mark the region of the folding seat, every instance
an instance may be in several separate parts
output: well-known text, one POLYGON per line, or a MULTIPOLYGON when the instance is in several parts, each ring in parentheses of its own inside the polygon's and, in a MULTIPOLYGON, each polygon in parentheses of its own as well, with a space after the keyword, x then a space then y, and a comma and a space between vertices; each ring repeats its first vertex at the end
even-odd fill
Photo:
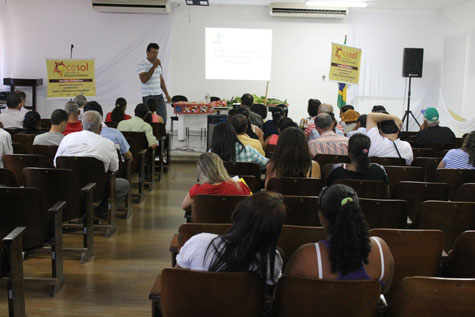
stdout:
POLYGON ((414 158, 421 157, 434 157, 434 152, 432 149, 428 148, 415 148, 413 147, 412 149, 414 158))
POLYGON ((121 131, 128 142, 130 146, 130 151, 134 159, 133 164, 133 171, 138 172, 139 186, 139 202, 143 200, 143 188, 147 188, 151 192, 154 187, 155 157, 155 149, 153 149, 148 146, 148 142, 144 132, 121 131))
POLYGON ((23 186, 23 169, 26 167, 38 167, 47 168, 52 167, 49 162, 47 157, 42 155, 26 154, 9 154, 3 156, 3 161, 4 167, 12 171, 16 178, 18 186, 23 186))
POLYGON ((422 167, 408 166, 383 166, 388 176, 390 185, 390 190, 391 194, 393 194, 397 183, 401 181, 414 181, 423 182, 425 178, 425 171, 422 167))
POLYGON ((277 192, 283 195, 308 196, 318 196, 322 188, 321 179, 314 178, 298 177, 284 177, 280 178, 271 178, 267 185, 267 190, 277 192))
POLYGON ((319 227, 321 226, 318 214, 318 197, 314 196, 296 196, 284 195, 284 203, 286 207, 286 216, 284 224, 288 225, 307 226, 315 226, 319 227))
POLYGON ((346 179, 338 179, 333 182, 333 184, 343 184, 353 188, 356 192, 360 198, 365 198, 382 199, 387 198, 389 194, 387 191, 387 186, 382 181, 368 180, 346 179))
POLYGON ((406 166, 406 162, 405 159, 398 157, 370 157, 371 164, 372 163, 376 163, 384 166, 388 165, 395 166, 406 166))
POLYGON ((416 166, 423 167, 425 171, 425 181, 428 182, 432 182, 433 180, 433 175, 439 164, 441 160, 441 158, 433 157, 415 157, 412 163, 412 166, 416 166))
POLYGON ((457 237, 449 255, 447 261, 447 265, 446 276, 450 277, 459 278, 475 278, 475 230, 470 230, 462 233, 457 237))
POLYGON ((359 201, 361 210, 369 225, 369 228, 398 228, 402 229, 406 228, 407 220, 407 201, 403 200, 389 199, 374 199, 360 198, 359 201))
POLYGON ((275 151, 276 145, 272 144, 267 144, 264 149, 265 153, 265 157, 270 158, 271 158, 273 154, 275 151))
POLYGON ((21 144, 25 146, 27 150, 28 154, 33 154, 32 150, 34 138, 37 136, 33 134, 26 134, 18 133, 12 136, 12 142, 21 144))
POLYGON ((59 146, 55 145, 33 145, 32 152, 32 154, 43 155, 47 157, 51 167, 55 166, 54 165, 54 158, 56 155, 57 150, 59 146))
POLYGON ((317 154, 314 158, 313 160, 319 163, 320 166, 323 167, 327 164, 346 163, 350 163, 350 158, 346 155, 342 155, 322 154, 317 154))
POLYGON ((455 201, 470 201, 475 202, 475 183, 464 183, 458 187, 455 193, 454 198, 455 201))
POLYGON ((17 179, 16 179, 15 175, 11 170, 4 168, 0 168, 0 186, 13 187, 18 187, 17 179))
POLYGON ((191 223, 232 223, 231 217, 236 205, 243 200, 248 198, 248 196, 226 195, 208 195, 200 194, 193 197, 193 202, 191 210, 191 223))
POLYGON ((261 178, 261 172, 258 164, 257 163, 249 162, 238 162, 224 161, 223 163, 228 173, 228 174, 232 176, 237 175, 242 177, 244 175, 252 175, 256 177, 260 182, 261 178))
POLYGON ((449 184, 449 199, 454 201, 455 194, 459 186, 465 183, 470 183, 475 181, 475 170, 463 169, 447 169, 437 169, 434 173, 433 178, 435 182, 444 182, 449 184))

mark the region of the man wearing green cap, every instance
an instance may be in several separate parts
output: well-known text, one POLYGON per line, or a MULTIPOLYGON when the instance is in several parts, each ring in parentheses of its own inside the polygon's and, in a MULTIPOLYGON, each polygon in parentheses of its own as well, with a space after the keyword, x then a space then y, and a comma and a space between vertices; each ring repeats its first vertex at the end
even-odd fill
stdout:
POLYGON ((439 126, 439 114, 436 108, 429 107, 421 111, 424 117, 424 121, 420 128, 420 131, 416 134, 415 147, 423 147, 427 143, 455 143, 456 138, 454 134, 449 127, 443 127, 439 126))

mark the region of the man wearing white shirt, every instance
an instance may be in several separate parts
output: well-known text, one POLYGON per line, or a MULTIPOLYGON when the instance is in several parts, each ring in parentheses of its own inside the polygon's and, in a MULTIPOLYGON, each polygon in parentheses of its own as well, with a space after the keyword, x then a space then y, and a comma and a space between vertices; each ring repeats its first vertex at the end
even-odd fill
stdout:
POLYGON ((147 47, 147 57, 138 64, 137 71, 141 82, 141 86, 143 102, 146 106, 148 99, 155 99, 158 104, 157 112, 163 119, 166 125, 167 116, 165 99, 163 94, 165 94, 166 100, 169 104, 171 102, 171 98, 168 93, 166 85, 163 76, 163 71, 160 59, 158 58, 159 46, 155 43, 150 43, 147 47))
POLYGON ((21 111, 22 106, 22 102, 20 96, 12 91, 7 97, 7 108, 0 115, 0 122, 2 122, 4 128, 23 128, 23 123, 24 115, 21 111))
MULTIPOLYGON (((60 156, 74 156, 93 157, 103 162, 105 170, 113 172, 117 171, 119 167, 119 160, 116 148, 113 142, 105 138, 100 135, 102 128, 102 119, 100 115, 97 111, 88 111, 83 114, 83 131, 72 133, 64 137, 60 144, 55 157, 55 166, 56 164, 56 158, 60 156)), ((115 189, 116 200, 119 205, 121 200, 127 194, 130 187, 129 183, 126 179, 116 178, 115 189)), ((95 210, 95 215, 105 219, 106 213, 107 199, 104 199, 99 208, 95 210)))
POLYGON ((6 154, 13 154, 12 140, 11 137, 10 133, 0 128, 0 168, 3 168, 3 155, 6 154))

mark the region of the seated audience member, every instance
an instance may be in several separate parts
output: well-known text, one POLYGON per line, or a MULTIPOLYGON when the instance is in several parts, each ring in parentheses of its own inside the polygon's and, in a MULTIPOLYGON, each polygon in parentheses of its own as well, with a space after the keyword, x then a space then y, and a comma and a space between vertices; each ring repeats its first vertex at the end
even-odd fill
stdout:
POLYGON ((401 141, 398 137, 399 131, 402 125, 402 121, 397 116, 381 113, 369 113, 367 119, 367 134, 371 141, 371 146, 369 152, 369 157, 399 157, 405 159, 407 165, 411 165, 413 158, 412 146, 407 141, 401 141))
POLYGON ((278 135, 279 133, 277 126, 278 121, 282 119, 284 116, 284 111, 280 108, 276 108, 272 110, 272 120, 267 120, 264 124, 262 128, 262 130, 264 134, 263 139, 266 140, 272 135, 278 135))
POLYGON ((380 105, 374 105, 371 111, 373 113, 382 113, 389 114, 386 110, 384 106, 380 105))
MULTIPOLYGON (((109 128, 103 123, 101 123, 102 127, 100 135, 103 137, 112 141, 117 149, 118 149, 125 159, 129 159, 132 158, 132 154, 130 151, 130 146, 122 133, 118 130, 114 128, 109 128)), ((102 118, 103 113, 101 105, 95 101, 89 101, 84 107, 83 111, 85 112, 93 110, 98 112, 102 118)))
POLYGON ((453 149, 449 150, 439 164, 438 168, 463 169, 475 169, 475 131, 472 131, 465 137, 461 148, 457 149, 453 149))
POLYGON ((277 126, 278 130, 278 134, 274 134, 270 136, 270 137, 266 139, 265 145, 269 144, 273 145, 277 145, 279 137, 280 134, 286 129, 290 127, 297 127, 297 125, 292 119, 288 118, 283 118, 278 121, 277 126))
POLYGON ((237 114, 240 114, 244 116, 248 120, 248 124, 247 128, 246 133, 250 138, 258 140, 263 146, 264 144, 264 134, 263 132, 259 127, 255 125, 250 123, 249 119, 249 115, 250 111, 246 108, 240 107, 231 112, 228 116, 228 121, 233 116, 237 114))
POLYGON ((41 122, 41 118, 38 112, 34 111, 28 111, 25 115, 23 122, 23 126, 24 130, 23 130, 18 133, 25 134, 39 134, 43 133, 40 129, 41 122))
MULTIPOLYGON (((105 170, 113 172, 117 171, 119 167, 119 160, 116 149, 113 142, 105 138, 100 135, 102 128, 102 116, 96 111, 87 111, 83 116, 84 130, 76 133, 72 133, 64 137, 57 151, 54 162, 56 166, 56 158, 60 156, 72 156, 93 157, 103 162, 105 170)), ((122 199, 126 196, 130 187, 129 181, 117 177, 115 181, 115 195, 117 204, 120 204, 122 199)), ((104 199, 95 211, 95 216, 105 219, 107 214, 108 199, 104 199)))
POLYGON ((343 115, 346 111, 351 110, 355 110, 353 105, 345 105, 340 108, 340 112, 339 116, 341 119, 343 115))
POLYGON ((247 109, 249 112, 249 122, 254 125, 260 128, 262 128, 263 124, 263 118, 258 114, 250 110, 254 103, 254 98, 251 94, 247 93, 241 97, 241 103, 240 107, 243 108, 247 109))
POLYGON ((332 119, 330 115, 326 113, 322 113, 316 116, 315 121, 316 130, 320 136, 317 138, 309 142, 309 145, 312 156, 313 157, 318 154, 326 154, 347 155, 348 138, 338 135, 332 131, 332 119))
POLYGON ((79 108, 79 113, 78 118, 81 122, 82 121, 83 109, 87 101, 86 97, 83 95, 78 95, 72 100, 77 103, 79 108))
MULTIPOLYGON (((343 163, 335 164, 326 179, 326 186, 331 186, 336 179, 350 179, 373 180, 383 181, 388 186, 389 186, 389 180, 387 175, 383 166, 375 163, 370 163, 368 155, 371 143, 369 137, 363 134, 355 134, 348 140, 348 153, 351 163, 343 163)), ((389 195, 389 187, 387 188, 387 192, 389 195)))
POLYGON ((312 158, 304 132, 299 127, 288 127, 280 136, 275 151, 270 160, 267 166, 265 184, 267 187, 267 183, 271 178, 292 177, 303 177, 320 178, 320 167, 318 163, 312 160, 312 158))
POLYGON ((50 131, 36 136, 34 140, 33 145, 59 145, 64 137, 63 133, 65 129, 68 120, 68 116, 67 112, 61 109, 57 109, 52 112, 51 118, 51 126, 50 131))
POLYGON ((194 185, 187 194, 182 203, 182 208, 186 210, 190 209, 192 205, 194 196, 199 194, 220 195, 250 195, 251 193, 249 188, 245 183, 232 178, 229 175, 223 164, 222 160, 216 153, 208 152, 200 155, 197 165, 199 183, 194 185))
MULTIPOLYGON (((343 127, 339 124, 337 122, 334 115, 333 110, 333 106, 329 104, 324 103, 319 106, 318 110, 318 114, 325 113, 331 116, 332 124, 331 130, 337 134, 337 135, 344 136, 343 127)), ((308 137, 309 141, 313 140, 319 137, 320 137, 320 135, 317 129, 312 129, 308 137)))
POLYGON ((239 141, 244 145, 248 145, 256 149, 261 155, 265 155, 261 142, 258 140, 250 138, 246 133, 248 126, 248 121, 246 117, 240 114, 235 114, 237 115, 232 116, 229 122, 233 127, 237 134, 239 141))
POLYGON ((369 237, 368 225, 361 211, 357 194, 352 188, 341 184, 337 184, 323 189, 319 196, 319 214, 321 222, 327 235, 327 239, 314 243, 303 245, 293 254, 286 267, 285 275, 327 280, 378 280, 381 285, 383 293, 387 292, 392 281, 394 270, 394 262, 392 254, 385 241, 378 237, 369 237))
POLYGON ((354 135, 355 134, 365 134, 366 136, 366 129, 367 115, 365 114, 359 116, 354 130, 347 133, 347 137, 350 137, 354 135))
POLYGON ((286 211, 282 195, 272 192, 260 192, 237 204, 232 216, 232 225, 228 233, 220 236, 209 233, 201 233, 190 238, 181 249, 176 259, 177 267, 199 271, 222 272, 255 272, 262 277, 263 283, 270 285, 276 284, 281 275, 282 265, 282 259, 276 247, 278 238, 282 229, 286 211))
POLYGON ((450 128, 446 127, 441 127, 439 124, 439 112, 434 108, 430 107, 423 110, 424 119, 423 123, 420 128, 420 131, 416 134, 415 143, 415 147, 423 147, 427 143, 439 142, 440 143, 455 143, 456 138, 455 135, 450 128))
POLYGON ((301 124, 301 128, 305 128, 304 132, 307 138, 308 138, 311 132, 315 129, 315 125, 314 120, 316 115, 318 115, 318 111, 319 107, 321 104, 320 100, 316 99, 310 99, 309 98, 308 103, 307 111, 309 115, 309 117, 305 119, 302 119, 301 124))
POLYGON ((354 110, 350 109, 348 110, 342 114, 341 118, 344 123, 343 130, 344 128, 344 133, 346 134, 354 130, 357 124, 357 120, 359 117, 359 113, 354 110))
POLYGON ((124 120, 120 122, 117 128, 120 131, 145 132, 146 137, 148 142, 148 146, 151 148, 156 148, 158 144, 157 140, 153 134, 153 129, 150 124, 144 121, 145 118, 150 115, 150 111, 146 105, 141 103, 136 106, 135 111, 135 117, 128 120, 124 120))
POLYGON ((127 106, 127 102, 125 98, 120 97, 116 99, 115 106, 113 110, 113 111, 106 114, 105 122, 113 122, 117 124, 121 121, 123 120, 127 120, 132 118, 131 116, 125 113, 127 106))
POLYGON ((3 155, 8 154, 13 154, 13 150, 12 141, 10 133, 0 128, 0 168, 3 168, 3 155))
POLYGON ((7 102, 7 108, 0 113, 0 121, 3 125, 3 128, 7 129, 12 128, 23 128, 24 115, 21 110, 22 108, 21 98, 16 93, 12 92, 7 95, 6 104, 7 102))
POLYGON ((223 161, 248 162, 257 163, 263 171, 264 168, 265 170, 268 159, 251 146, 242 144, 237 135, 233 127, 227 122, 226 123, 222 123, 215 126, 213 133, 210 151, 217 154, 223 161))
POLYGON ((151 122, 156 123, 164 123, 164 122, 163 118, 159 115, 157 113, 158 105, 158 101, 155 99, 148 99, 147 101, 147 105, 151 113, 151 122))
POLYGON ((26 100, 27 96, 25 92, 20 90, 16 90, 15 93, 20 97, 21 101, 21 108, 20 112, 22 112, 23 116, 26 115, 26 114, 29 110, 25 108, 26 104, 26 100))
POLYGON ((68 116, 68 121, 65 129, 63 133, 65 135, 67 135, 71 133, 82 131, 83 128, 82 123, 79 119, 79 117, 80 111, 77 103, 73 101, 68 101, 65 106, 65 111, 67 112, 68 116))

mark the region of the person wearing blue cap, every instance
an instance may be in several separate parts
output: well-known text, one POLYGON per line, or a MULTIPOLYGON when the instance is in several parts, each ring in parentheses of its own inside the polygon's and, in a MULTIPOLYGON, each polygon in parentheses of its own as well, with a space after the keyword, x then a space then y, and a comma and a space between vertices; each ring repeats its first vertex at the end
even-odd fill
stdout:
POLYGON ((420 128, 420 131, 416 134, 415 147, 424 147, 425 144, 430 143, 436 142, 441 143, 455 143, 456 138, 455 135, 450 128, 446 127, 441 127, 439 124, 439 115, 438 110, 432 107, 425 108, 421 111, 424 117, 424 121, 420 128))

